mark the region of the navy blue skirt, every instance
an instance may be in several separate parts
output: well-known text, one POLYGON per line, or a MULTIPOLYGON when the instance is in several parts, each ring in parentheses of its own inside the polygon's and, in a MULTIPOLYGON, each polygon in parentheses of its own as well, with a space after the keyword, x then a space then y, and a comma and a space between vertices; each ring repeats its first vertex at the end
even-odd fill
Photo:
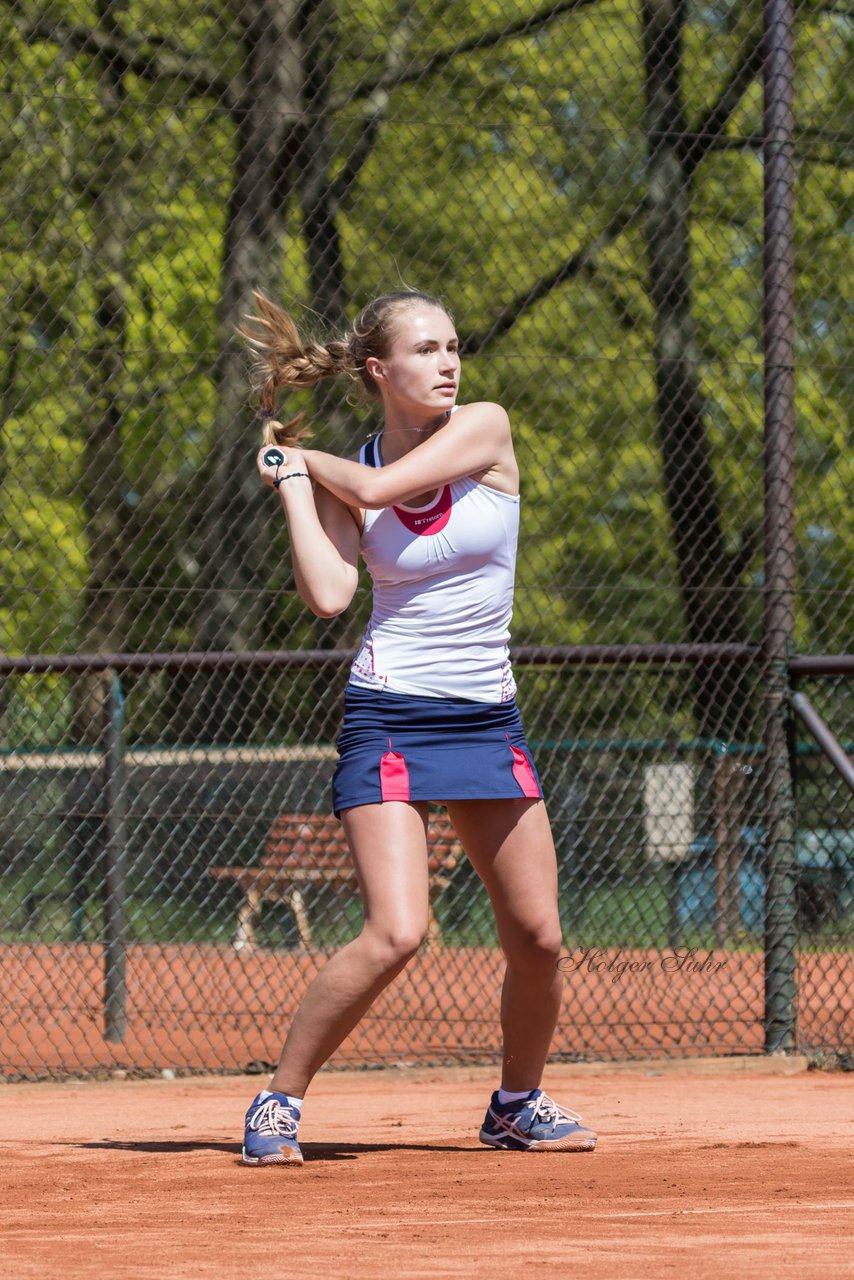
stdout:
POLYGON ((455 800, 541 798, 542 792, 515 702, 491 704, 456 698, 417 697, 348 685, 345 693, 343 726, 337 741, 339 757, 333 780, 333 807, 336 815, 349 808, 388 801, 418 801, 442 803, 455 800))

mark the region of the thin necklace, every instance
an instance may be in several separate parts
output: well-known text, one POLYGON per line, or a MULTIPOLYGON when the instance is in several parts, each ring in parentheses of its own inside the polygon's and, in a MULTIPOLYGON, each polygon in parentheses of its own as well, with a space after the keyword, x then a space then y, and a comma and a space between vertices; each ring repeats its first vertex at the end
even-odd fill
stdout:
POLYGON ((435 420, 423 427, 418 427, 414 426, 388 429, 384 427, 376 434, 392 434, 399 433, 403 431, 409 431, 421 433, 436 429, 441 425, 444 420, 451 416, 452 409, 445 411, 435 420))

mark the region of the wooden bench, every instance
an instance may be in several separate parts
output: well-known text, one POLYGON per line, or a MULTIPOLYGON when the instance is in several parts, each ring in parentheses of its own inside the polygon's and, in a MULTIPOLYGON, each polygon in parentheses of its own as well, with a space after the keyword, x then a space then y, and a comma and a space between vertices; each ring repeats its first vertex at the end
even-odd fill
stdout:
MULTIPOLYGON (((219 879, 235 882, 244 894, 238 910, 235 950, 251 950, 256 946, 255 926, 264 902, 285 903, 293 913, 302 947, 309 949, 314 945, 304 892, 306 888, 326 886, 334 892, 355 891, 358 884, 342 825, 332 814, 280 814, 271 828, 260 865, 252 867, 210 867, 210 874, 219 879)), ((453 871, 462 852, 459 842, 446 814, 437 813, 428 820, 429 916, 427 945, 437 945, 442 935, 435 911, 435 900, 449 884, 446 873, 453 871)))

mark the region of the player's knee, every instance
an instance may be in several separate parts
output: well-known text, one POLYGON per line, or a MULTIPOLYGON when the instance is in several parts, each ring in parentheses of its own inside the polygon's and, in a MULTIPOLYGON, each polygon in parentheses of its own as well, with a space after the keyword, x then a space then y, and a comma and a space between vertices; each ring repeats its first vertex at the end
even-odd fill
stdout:
POLYGON ((505 947, 508 960, 516 969, 533 975, 541 973, 549 978, 553 975, 563 950, 563 942, 559 922, 544 921, 516 929, 512 943, 505 947))
POLYGON ((397 969, 413 957, 426 937, 426 926, 414 921, 410 923, 397 921, 394 926, 383 929, 370 930, 368 940, 378 966, 384 971, 397 969))

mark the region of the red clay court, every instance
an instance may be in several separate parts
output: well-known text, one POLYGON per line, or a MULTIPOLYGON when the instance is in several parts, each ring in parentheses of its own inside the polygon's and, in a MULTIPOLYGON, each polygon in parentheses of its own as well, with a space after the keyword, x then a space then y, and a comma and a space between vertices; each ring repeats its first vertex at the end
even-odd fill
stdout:
MULTIPOLYGON (((488 1062, 497 1049, 501 953, 487 949, 424 949, 382 997, 311 1089, 301 1133, 306 1162, 302 1168, 246 1169, 240 1160, 243 1112, 266 1075, 180 1075, 273 1061, 292 1010, 323 955, 216 947, 130 947, 127 958, 128 1027, 123 1045, 104 1040, 101 947, 6 947, 7 996, 0 1109, 3 1178, 0 1276, 18 1280, 62 1274, 74 1280, 225 1280, 242 1276, 478 1280, 584 1269, 607 1280, 813 1277, 854 1276, 854 1194, 851 1177, 854 1096, 850 1074, 808 1070, 808 1057, 762 1057, 762 955, 725 950, 698 957, 697 969, 665 972, 660 951, 603 952, 569 970, 556 1050, 616 1056, 633 1042, 646 1057, 635 1062, 553 1063, 543 1084, 601 1134, 594 1154, 524 1154, 491 1151, 476 1141, 496 1067, 411 1065, 452 1052, 488 1062), (92 1073, 100 1079, 15 1083, 34 1061, 48 1074, 92 1073), (381 1057, 400 1065, 372 1071, 345 1069, 381 1057), (110 1078, 167 1069, 179 1078, 110 1078)), ((850 956, 799 956, 799 1031, 805 1043, 851 1043, 850 956)))
POLYGON ((19 1280, 63 1274, 74 1280, 169 1280, 183 1276, 215 1280, 259 1274, 271 1277, 458 1278, 568 1274, 577 1269, 613 1280, 647 1277, 788 1277, 800 1279, 850 1276, 854 1270, 854 1192, 850 1177, 854 1094, 849 1076, 806 1070, 805 1059, 553 1066, 544 1082, 561 1101, 578 1108, 601 1135, 594 1154, 521 1154, 490 1151, 475 1140, 494 1073, 489 1067, 322 1073, 311 1092, 302 1130, 306 1162, 302 1168, 249 1169, 238 1161, 243 1110, 258 1086, 257 1076, 2 1085, 0 1127, 4 1171, 0 1274, 19 1280))

